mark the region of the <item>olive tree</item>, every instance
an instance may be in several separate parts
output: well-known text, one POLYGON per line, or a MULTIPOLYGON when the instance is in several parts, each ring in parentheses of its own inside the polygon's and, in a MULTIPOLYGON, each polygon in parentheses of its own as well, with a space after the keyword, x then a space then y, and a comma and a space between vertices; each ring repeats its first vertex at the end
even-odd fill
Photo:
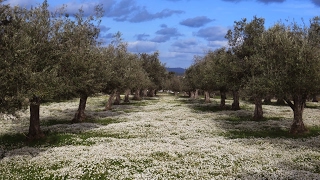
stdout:
POLYGON ((245 92, 254 100, 255 106, 254 115, 254 119, 259 120, 263 118, 262 99, 267 96, 268 92, 268 85, 263 77, 264 70, 265 66, 259 66, 260 58, 259 50, 257 47, 259 43, 258 39, 265 30, 264 25, 264 19, 255 17, 248 23, 246 17, 240 21, 236 21, 233 30, 229 30, 226 36, 229 42, 231 49, 235 56, 234 60, 242 64, 237 63, 233 64, 239 67, 236 67, 243 72, 237 72, 239 78, 236 79, 236 87, 244 87, 245 92))
POLYGON ((156 91, 162 89, 164 85, 165 81, 166 73, 165 64, 162 64, 160 61, 158 52, 155 52, 151 54, 144 53, 140 54, 140 57, 142 62, 142 66, 145 71, 146 72, 147 72, 149 80, 151 81, 151 83, 148 88, 148 96, 152 97, 156 95, 156 91))
POLYGON ((190 99, 197 99, 198 97, 198 92, 201 87, 201 84, 198 82, 201 82, 202 77, 201 76, 200 70, 201 68, 199 63, 197 62, 200 62, 201 61, 196 62, 187 69, 186 68, 185 77, 185 82, 187 89, 188 87, 189 95, 190 99))
POLYGON ((269 79, 272 80, 272 87, 278 97, 282 97, 292 109, 294 116, 290 131, 293 134, 301 134, 306 132, 307 130, 303 122, 303 112, 307 98, 312 95, 319 92, 320 78, 319 67, 320 69, 319 39, 313 36, 319 37, 319 28, 312 28, 315 27, 319 27, 319 23, 318 18, 314 18, 310 27, 301 26, 294 22, 288 25, 283 23, 279 23, 270 28, 261 36, 260 47, 263 58, 268 60, 264 61, 261 61, 261 65, 267 67, 268 74, 270 74, 269 79))
POLYGON ((230 58, 230 54, 227 52, 226 48, 220 48, 214 51, 209 51, 206 57, 208 60, 209 65, 206 67, 210 70, 207 74, 208 78, 215 84, 214 89, 215 90, 219 90, 220 94, 220 107, 221 109, 225 109, 226 107, 225 103, 226 95, 228 88, 228 75, 227 71, 228 67, 228 62, 230 58))
POLYGON ((1 5, 1 34, 0 38, 1 58, 1 87, 1 105, 4 105, 3 111, 10 109, 14 111, 21 108, 21 102, 28 100, 30 108, 30 119, 29 132, 27 136, 30 140, 43 137, 44 135, 40 128, 39 112, 41 99, 51 99, 58 93, 62 91, 63 87, 61 85, 63 81, 58 75, 59 70, 60 54, 56 52, 57 44, 56 37, 52 32, 53 23, 51 19, 55 18, 50 15, 46 0, 43 4, 30 10, 20 8, 1 5))
POLYGON ((95 15, 85 17, 84 12, 80 9, 79 11, 73 18, 65 17, 61 21, 57 21, 60 26, 53 26, 57 28, 57 35, 59 38, 59 49, 62 53, 62 60, 60 66, 60 76, 64 78, 65 83, 70 91, 80 98, 79 106, 72 121, 75 123, 83 121, 86 117, 84 112, 85 110, 87 98, 101 90, 105 82, 110 77, 108 69, 109 65, 109 60, 102 57, 101 49, 99 47, 99 43, 97 39, 99 35, 99 27, 98 27, 102 14, 102 10, 98 5, 95 9, 95 15))

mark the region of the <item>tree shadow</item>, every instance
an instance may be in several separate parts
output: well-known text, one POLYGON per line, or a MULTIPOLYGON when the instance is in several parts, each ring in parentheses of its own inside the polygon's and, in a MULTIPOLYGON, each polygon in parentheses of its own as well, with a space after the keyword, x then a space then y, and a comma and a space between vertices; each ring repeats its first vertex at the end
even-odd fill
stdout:
POLYGON ((111 124, 125 122, 125 120, 117 117, 122 114, 133 110, 139 111, 143 107, 148 105, 147 101, 152 100, 150 101, 158 100, 155 98, 151 98, 147 100, 137 101, 131 100, 130 103, 123 103, 119 105, 114 105, 113 110, 103 111, 104 100, 94 103, 94 105, 88 106, 85 112, 87 117, 82 123, 72 123, 72 119, 77 110, 77 106, 67 107, 62 110, 59 108, 54 108, 40 112, 40 127, 45 136, 44 138, 31 141, 31 142, 27 140, 27 127, 21 128, 12 127, 8 132, 8 133, 0 135, 0 160, 8 156, 8 152, 11 156, 20 154, 13 152, 24 151, 20 149, 26 149, 25 153, 27 156, 32 149, 32 156, 36 156, 38 154, 34 152, 40 147, 44 148, 49 147, 53 147, 69 145, 89 145, 92 143, 85 141, 89 138, 96 136, 120 138, 127 135, 119 134, 105 134, 83 133, 111 124))
POLYGON ((292 121, 292 118, 287 118, 280 115, 274 114, 270 114, 264 117, 258 121, 253 118, 253 109, 245 106, 240 110, 235 111, 230 109, 232 108, 229 101, 225 108, 221 108, 217 101, 207 104, 203 103, 200 101, 180 100, 188 107, 198 113, 207 112, 211 113, 215 113, 220 117, 217 119, 213 119, 214 123, 224 131, 218 135, 231 139, 241 139, 264 138, 282 138, 287 140, 302 139, 315 137, 320 135, 320 126, 313 126, 307 127, 310 132, 300 135, 294 135, 289 132, 292 121))

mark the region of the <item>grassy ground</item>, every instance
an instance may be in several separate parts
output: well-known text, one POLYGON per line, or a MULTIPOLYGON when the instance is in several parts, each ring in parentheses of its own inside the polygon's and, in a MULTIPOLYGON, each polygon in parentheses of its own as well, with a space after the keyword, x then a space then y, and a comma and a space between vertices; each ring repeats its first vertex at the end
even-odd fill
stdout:
MULTIPOLYGON (((242 111, 220 110, 218 99, 212 99, 212 104, 204 104, 202 100, 190 100, 186 98, 161 94, 156 98, 140 101, 131 101, 131 103, 116 106, 110 111, 103 110, 108 97, 98 96, 89 98, 87 106, 87 121, 79 124, 71 124, 71 120, 77 108, 78 100, 41 105, 41 127, 47 138, 29 144, 24 141, 28 128, 28 112, 19 112, 19 119, 9 116, 5 116, 0 121, 0 179, 320 179, 320 120, 320 105, 310 102, 304 112, 304 122, 311 132, 303 136, 291 136, 288 132, 292 119, 293 114, 288 106, 277 106, 273 104, 263 106, 265 117, 263 121, 257 122, 252 120, 253 105, 246 102, 241 102, 242 111)), ((227 105, 231 104, 231 100, 227 100, 227 105)))

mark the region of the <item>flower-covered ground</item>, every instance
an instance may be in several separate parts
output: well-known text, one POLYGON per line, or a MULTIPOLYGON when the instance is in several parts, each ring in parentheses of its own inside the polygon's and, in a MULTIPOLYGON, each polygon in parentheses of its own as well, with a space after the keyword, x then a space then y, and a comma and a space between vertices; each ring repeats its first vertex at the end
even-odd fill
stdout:
POLYGON ((77 100, 65 102, 45 104, 41 106, 40 112, 42 129, 46 134, 46 138, 37 142, 25 143, 25 135, 28 130, 28 111, 18 112, 18 118, 2 114, 0 122, 0 179, 130 179, 254 179, 320 179, 320 104, 309 102, 304 112, 304 123, 310 129, 310 133, 304 137, 293 137, 287 133, 292 121, 293 113, 288 106, 263 105, 265 120, 258 122, 251 120, 253 105, 247 102, 241 102, 242 110, 237 111, 223 110, 218 109, 219 99, 212 99, 212 104, 205 104, 201 101, 192 101, 183 97, 176 97, 162 94, 155 98, 116 106, 110 111, 102 111, 107 100, 107 96, 98 96, 89 98, 87 106, 87 121, 79 124, 70 124, 78 104, 77 100))

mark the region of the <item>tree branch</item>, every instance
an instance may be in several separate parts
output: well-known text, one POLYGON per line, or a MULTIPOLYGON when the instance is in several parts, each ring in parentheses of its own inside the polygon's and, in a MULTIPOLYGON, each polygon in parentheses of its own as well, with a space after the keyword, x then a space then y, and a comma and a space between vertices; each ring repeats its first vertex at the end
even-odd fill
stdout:
POLYGON ((294 110, 294 105, 290 100, 285 97, 282 99, 287 102, 286 103, 292 108, 293 112, 294 110))

